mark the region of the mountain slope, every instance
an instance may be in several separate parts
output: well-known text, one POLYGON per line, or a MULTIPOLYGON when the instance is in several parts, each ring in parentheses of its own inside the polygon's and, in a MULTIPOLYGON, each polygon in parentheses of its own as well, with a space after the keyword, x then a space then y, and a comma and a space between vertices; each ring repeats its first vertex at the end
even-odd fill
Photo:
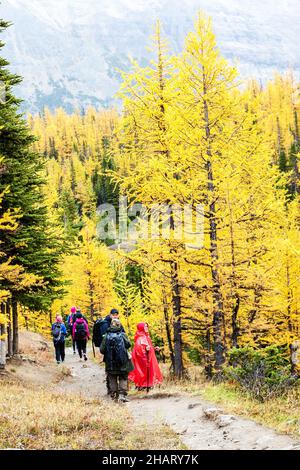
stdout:
POLYGON ((297 49, 300 36, 300 13, 297 7, 298 0, 282 0, 278 2, 271 0, 100 0, 4 0, 0 7, 0 16, 15 23, 3 36, 6 43, 5 54, 11 62, 13 70, 22 75, 25 79, 18 92, 25 101, 24 107, 31 111, 38 111, 46 105, 52 108, 62 106, 70 111, 75 107, 80 108, 90 104, 101 106, 111 103, 119 84, 118 68, 128 69, 130 55, 146 63, 148 54, 146 49, 156 18, 160 18, 172 49, 177 52, 181 49, 185 34, 192 28, 194 16, 199 8, 212 15, 220 49, 231 62, 237 59, 241 73, 245 76, 255 76, 264 80, 272 75, 275 70, 282 71, 291 66, 300 76, 300 60, 297 49))

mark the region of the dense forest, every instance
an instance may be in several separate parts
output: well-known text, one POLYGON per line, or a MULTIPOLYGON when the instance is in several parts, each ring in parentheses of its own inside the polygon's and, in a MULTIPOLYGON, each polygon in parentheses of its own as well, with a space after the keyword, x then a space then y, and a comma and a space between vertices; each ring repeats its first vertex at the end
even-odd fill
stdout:
MULTIPOLYGON (((112 306, 120 309, 125 328, 132 337, 137 321, 148 320, 154 343, 161 347, 161 359, 169 363, 176 377, 184 377, 191 364, 201 364, 209 377, 219 372, 227 365, 233 350, 247 348, 258 350, 276 346, 288 357, 290 343, 300 338, 300 238, 299 234, 300 212, 300 133, 299 129, 300 109, 299 86, 291 70, 262 84, 254 80, 241 81, 237 70, 219 54, 210 19, 201 14, 195 22, 195 30, 187 35, 183 51, 176 56, 171 53, 157 23, 151 49, 156 58, 146 67, 133 61, 131 71, 123 74, 123 82, 119 94, 123 109, 98 110, 91 108, 69 115, 61 107, 53 114, 46 109, 39 115, 22 117, 18 111, 19 101, 14 97, 13 88, 21 80, 9 72, 7 60, 0 58, 0 80, 6 85, 6 99, 0 108, 0 285, 2 354, 18 354, 18 327, 47 333, 56 313, 68 314, 72 305, 78 305, 91 321, 98 315, 105 316, 112 306), (187 205, 204 207, 203 245, 200 249, 187 246, 184 233, 181 239, 175 236, 176 224, 174 212, 168 215, 170 234, 169 238, 141 237, 130 250, 122 249, 115 240, 98 240, 96 227, 99 222, 98 206, 105 203, 113 204, 117 212, 120 196, 126 196, 129 207, 138 202, 149 212, 155 203, 184 209, 187 205)), ((1 21, 1 31, 9 25, 1 21)))

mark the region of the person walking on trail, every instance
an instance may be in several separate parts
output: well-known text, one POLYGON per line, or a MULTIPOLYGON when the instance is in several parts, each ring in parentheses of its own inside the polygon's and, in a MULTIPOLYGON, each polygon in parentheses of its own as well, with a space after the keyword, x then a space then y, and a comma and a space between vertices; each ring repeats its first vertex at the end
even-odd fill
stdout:
MULTIPOLYGON (((111 325, 112 320, 115 319, 119 319, 119 312, 117 309, 113 308, 110 312, 104 319, 98 320, 95 323, 93 333, 93 341, 95 346, 100 348, 103 337, 106 333, 108 329, 111 325)), ((124 333, 125 331, 122 325, 121 324, 121 329, 124 333)))
POLYGON ((74 324, 76 319, 76 308, 74 305, 70 310, 70 314, 68 315, 67 320, 68 330, 71 335, 72 339, 72 342, 73 354, 76 354, 76 343, 72 335, 73 327, 74 324))
POLYGON ((67 335, 67 331, 66 327, 63 322, 62 317, 60 314, 56 315, 56 321, 52 324, 51 331, 52 334, 55 351, 55 355, 57 363, 58 365, 62 362, 64 362, 65 356, 65 338, 67 335))
POLYGON ((77 315, 82 315, 82 317, 87 324, 88 326, 88 320, 82 313, 80 308, 76 308, 75 319, 76 321, 77 315))
POLYGON ((92 337, 92 341, 94 345, 95 346, 100 348, 101 343, 103 335, 101 335, 101 329, 104 321, 101 317, 100 315, 99 315, 95 317, 93 326, 92 337))
POLYGON ((159 351, 159 347, 154 348, 149 333, 148 323, 138 323, 136 333, 134 339, 134 347, 132 353, 132 361, 135 368, 129 374, 128 379, 134 383, 139 390, 148 390, 156 385, 161 384, 163 379, 155 353, 155 351, 159 351))
POLYGON ((128 401, 127 395, 128 391, 128 373, 130 369, 130 361, 128 353, 128 349, 130 348, 130 341, 122 329, 122 326, 119 319, 113 318, 109 327, 101 343, 100 352, 104 355, 105 361, 105 366, 110 393, 111 398, 117 401, 124 402, 128 401))
MULTIPOLYGON (((100 348, 103 337, 106 333, 111 324, 111 322, 114 318, 119 319, 119 311, 116 309, 111 309, 110 314, 105 317, 104 319, 98 318, 97 319, 94 324, 93 331, 93 342, 95 346, 100 348)), ((125 331, 122 325, 121 328, 124 333, 125 331)))
MULTIPOLYGON (((104 336, 107 332, 111 325, 112 320, 115 319, 119 319, 119 311, 114 308, 110 310, 110 314, 105 317, 105 318, 101 320, 97 320, 94 325, 93 334, 93 342, 96 347, 100 347, 99 348, 101 354, 101 344, 104 336)), ((106 376, 106 380, 107 394, 110 395, 110 389, 109 385, 108 376, 106 376)), ((125 331, 122 325, 121 324, 121 329, 124 333, 125 331)), ((103 361, 105 362, 105 355, 104 353, 103 361)))
POLYGON ((77 350, 79 355, 80 359, 84 358, 85 361, 87 361, 87 357, 86 352, 87 342, 90 338, 90 334, 87 322, 82 314, 78 309, 76 313, 76 318, 73 327, 72 336, 76 343, 77 350))

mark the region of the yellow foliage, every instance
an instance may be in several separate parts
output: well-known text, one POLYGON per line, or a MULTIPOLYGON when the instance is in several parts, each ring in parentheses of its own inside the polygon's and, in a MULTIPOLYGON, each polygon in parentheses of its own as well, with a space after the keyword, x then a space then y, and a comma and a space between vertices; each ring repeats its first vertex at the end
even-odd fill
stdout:
MULTIPOLYGON (((270 344, 285 344, 300 336, 299 312, 300 299, 299 276, 300 267, 299 208, 299 101, 298 86, 290 72, 283 76, 277 75, 262 88, 254 80, 241 88, 236 68, 229 65, 217 48, 210 18, 200 13, 195 23, 195 30, 188 34, 182 54, 171 58, 157 22, 152 49, 156 58, 145 68, 132 60, 132 71, 123 74, 123 82, 119 95, 123 102, 123 112, 120 118, 115 110, 99 111, 89 108, 83 116, 78 112, 68 116, 61 108, 52 114, 47 109, 42 117, 29 117, 30 126, 39 139, 35 144, 37 150, 48 155, 46 198, 52 221, 62 239, 70 237, 72 247, 61 262, 64 278, 68 282, 63 298, 54 300, 51 312, 29 315, 37 328, 46 329, 56 313, 68 314, 72 304, 79 307, 91 318, 95 312, 104 315, 113 307, 120 308, 122 320, 132 337, 138 322, 148 320, 154 340, 161 345, 166 356, 181 353, 186 364, 200 358, 205 365, 211 362, 211 355, 218 352, 220 362, 228 349, 236 345, 264 346, 270 344), (131 253, 114 252, 96 239, 96 203, 108 202, 106 183, 112 176, 121 195, 127 195, 130 207, 135 202, 143 204, 149 215, 154 204, 174 205, 183 211, 187 205, 204 208, 202 249, 188 246, 189 236, 187 229, 178 240, 175 233, 176 215, 167 238, 140 239, 131 253), (142 273, 141 280, 129 279, 127 267, 137 266, 142 273)), ((163 214, 161 222, 168 221, 168 214, 163 214)))

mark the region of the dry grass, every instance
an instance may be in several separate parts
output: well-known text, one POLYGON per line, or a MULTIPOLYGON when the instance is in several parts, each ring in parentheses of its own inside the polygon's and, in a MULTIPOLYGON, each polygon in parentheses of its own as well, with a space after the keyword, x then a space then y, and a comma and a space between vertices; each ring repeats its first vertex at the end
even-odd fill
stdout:
POLYGON ((3 374, 0 379, 0 448, 35 449, 168 449, 178 449, 182 446, 177 435, 168 428, 163 426, 153 429, 134 425, 133 421, 128 412, 126 406, 98 400, 89 400, 75 395, 70 399, 62 394, 52 392, 41 387, 28 386, 3 374))
POLYGON ((62 365, 57 372, 53 381, 54 383, 58 383, 62 381, 66 378, 68 377, 72 377, 72 372, 70 368, 66 366, 62 365))

